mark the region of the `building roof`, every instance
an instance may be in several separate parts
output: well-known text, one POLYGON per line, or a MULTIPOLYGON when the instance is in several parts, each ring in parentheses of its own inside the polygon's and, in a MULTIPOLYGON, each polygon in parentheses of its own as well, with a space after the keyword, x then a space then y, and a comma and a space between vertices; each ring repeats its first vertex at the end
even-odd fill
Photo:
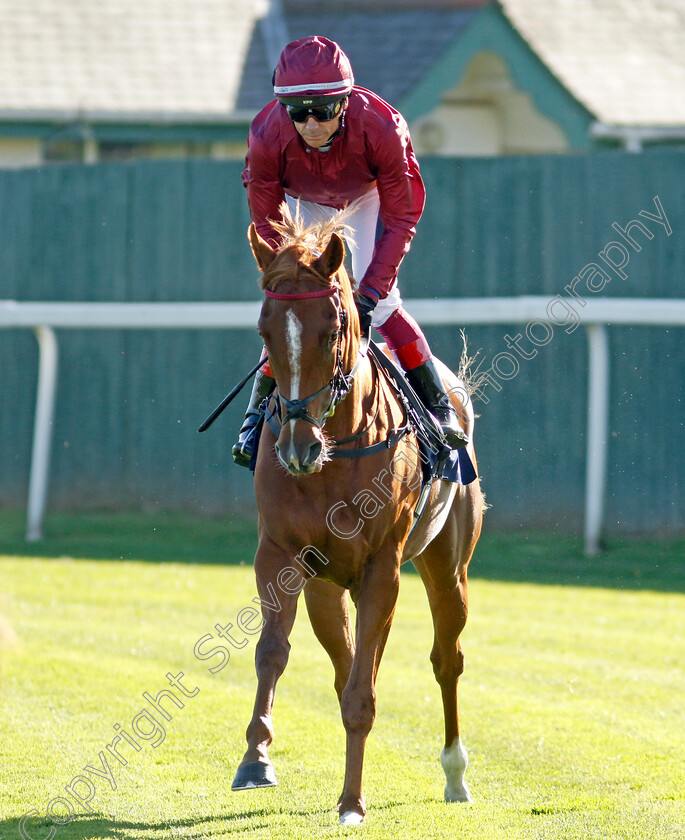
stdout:
POLYGON ((146 113, 227 113, 234 110, 246 51, 256 18, 263 13, 265 3, 240 0, 0 0, 0 111, 146 113))
MULTIPOLYGON (((339 43, 350 58, 357 84, 372 90, 397 107, 403 96, 428 70, 437 57, 455 40, 477 12, 476 8, 438 8, 424 7, 404 8, 396 6, 391 8, 346 8, 350 4, 342 3, 332 7, 320 3, 315 16, 303 3, 292 4, 285 2, 284 16, 289 38, 294 40, 313 33, 324 35, 339 43)), ((271 73, 258 70, 260 58, 264 69, 266 58, 262 45, 257 43, 254 50, 260 55, 250 55, 252 71, 244 76, 238 102, 243 108, 260 107, 273 96, 269 82, 271 73)))
MULTIPOLYGON (((459 42, 479 16, 496 14, 516 31, 540 59, 539 73, 546 69, 596 118, 607 123, 639 125, 685 125, 685 2, 679 0, 503 0, 499 3, 477 0, 153 0, 0 0, 0 117, 26 119, 29 114, 118 115, 123 119, 153 117, 156 122, 184 115, 189 119, 222 118, 256 110, 272 97, 270 75, 283 43, 306 34, 322 34, 338 40, 350 57, 358 84, 371 88, 399 108, 436 62, 459 42)), ((490 49, 497 52, 498 42, 494 28, 490 49)))
POLYGON ((624 125, 685 125, 685 2, 680 0, 530 0, 500 0, 504 14, 560 81, 602 122, 624 125))

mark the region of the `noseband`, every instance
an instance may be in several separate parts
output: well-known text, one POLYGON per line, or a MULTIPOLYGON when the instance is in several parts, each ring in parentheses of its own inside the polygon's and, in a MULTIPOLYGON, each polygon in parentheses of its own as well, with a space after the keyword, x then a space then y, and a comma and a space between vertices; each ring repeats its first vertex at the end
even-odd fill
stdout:
MULTIPOLYGON (((368 349, 368 338, 360 343, 358 359, 352 369, 346 375, 342 365, 342 339, 346 333, 348 322, 347 311, 342 307, 338 296, 337 306, 340 328, 338 332, 336 358, 334 372, 329 382, 312 394, 302 399, 289 400, 279 391, 279 397, 287 412, 279 417, 280 425, 285 425, 288 421, 303 420, 312 424, 317 428, 322 429, 327 419, 333 415, 337 406, 347 395, 351 389, 354 377, 368 349), (319 418, 314 417, 308 413, 308 405, 327 391, 330 391, 330 403, 319 418)), ((333 286, 317 291, 292 294, 281 294, 265 289, 265 295, 271 299, 292 301, 335 296, 339 291, 339 287, 333 286)))

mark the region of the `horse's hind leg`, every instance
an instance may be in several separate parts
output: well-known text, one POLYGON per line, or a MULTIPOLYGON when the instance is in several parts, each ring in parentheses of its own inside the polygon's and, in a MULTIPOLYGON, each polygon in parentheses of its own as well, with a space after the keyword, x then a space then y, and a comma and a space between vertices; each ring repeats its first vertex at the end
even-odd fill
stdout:
POLYGON ((335 674, 335 689, 340 701, 352 667, 355 645, 349 614, 347 590, 333 583, 317 578, 311 578, 307 583, 304 590, 306 604, 312 627, 317 638, 331 659, 335 674))
POLYGON ((467 583, 467 567, 480 532, 481 513, 480 508, 480 492, 477 486, 459 487, 451 512, 441 533, 414 562, 426 587, 434 625, 434 643, 431 656, 435 677, 441 689, 445 728, 445 745, 441 755, 441 761, 446 778, 445 801, 472 801, 464 777, 468 762, 467 754, 460 738, 457 699, 458 679, 463 671, 464 659, 459 637, 466 623, 468 610, 467 583))

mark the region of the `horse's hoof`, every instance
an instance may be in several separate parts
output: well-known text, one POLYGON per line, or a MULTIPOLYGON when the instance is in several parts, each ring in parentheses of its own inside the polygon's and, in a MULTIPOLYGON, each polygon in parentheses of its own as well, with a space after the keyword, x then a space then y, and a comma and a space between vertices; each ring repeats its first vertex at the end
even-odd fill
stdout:
POLYGON ((361 825, 364 820, 364 815, 358 813, 353 811, 347 811, 340 815, 340 824, 346 826, 352 826, 361 825))
POLYGON ((277 786, 278 783, 273 766, 262 762, 253 762, 239 767, 231 787, 233 791, 266 787, 277 786))
POLYGON ((462 782, 460 788, 456 788, 448 784, 445 788, 444 795, 445 802, 459 802, 474 803, 466 783, 462 782))
POLYGON ((446 802, 473 802, 467 785, 464 779, 464 775, 468 765, 468 757, 467 750, 458 738, 447 748, 443 749, 440 758, 447 782, 445 787, 444 796, 446 802))

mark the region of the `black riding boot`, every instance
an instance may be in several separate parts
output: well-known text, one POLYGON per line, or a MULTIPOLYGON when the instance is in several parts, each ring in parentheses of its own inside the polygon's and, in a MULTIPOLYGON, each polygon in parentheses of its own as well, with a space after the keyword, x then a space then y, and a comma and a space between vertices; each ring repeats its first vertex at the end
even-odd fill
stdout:
POLYGON ((445 391, 440 376, 433 359, 429 359, 428 361, 406 372, 406 377, 425 405, 438 421, 441 427, 448 446, 452 449, 458 449, 467 445, 468 437, 459 425, 456 411, 445 391))
POLYGON ((259 371, 256 373, 245 419, 239 433, 239 438, 232 450, 233 459, 236 464, 249 468, 254 449, 256 428, 261 414, 260 407, 262 403, 272 392, 275 386, 275 379, 259 371))

